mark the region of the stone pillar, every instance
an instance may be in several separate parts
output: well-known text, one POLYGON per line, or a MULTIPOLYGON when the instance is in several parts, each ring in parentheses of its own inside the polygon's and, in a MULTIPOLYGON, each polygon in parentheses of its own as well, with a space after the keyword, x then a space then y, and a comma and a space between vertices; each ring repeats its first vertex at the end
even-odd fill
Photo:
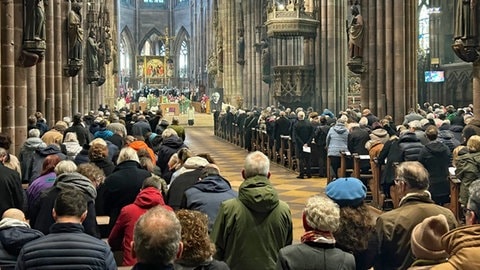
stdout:
POLYGON ((346 108, 346 68, 347 47, 346 24, 346 13, 349 7, 347 7, 347 1, 329 0, 320 0, 319 11, 319 18, 320 22, 319 33, 316 38, 316 56, 315 63, 316 82, 315 84, 318 92, 315 95, 316 100, 315 104, 318 104, 318 109, 322 109, 327 108, 336 113, 346 108))
POLYGON ((35 113, 37 109, 37 75, 36 66, 32 66, 34 67, 26 68, 27 76, 26 74, 27 92, 27 116, 31 115, 35 113))
POLYGON ((76 77, 71 78, 71 97, 72 111, 72 115, 78 112, 81 112, 79 108, 79 99, 80 97, 78 91, 78 76, 74 76, 76 77))
MULTIPOLYGON (((14 112, 15 110, 14 116, 15 126, 14 135, 12 138, 12 144, 14 148, 11 150, 13 154, 19 153, 20 148, 27 137, 27 91, 26 68, 16 64, 15 69, 15 87, 14 112)), ((20 55, 22 49, 23 31, 23 1, 15 1, 14 8, 15 11, 14 16, 15 29, 14 27, 14 55, 20 55)))
MULTIPOLYGON (((60 31, 60 39, 61 45, 60 45, 62 53, 60 59, 60 63, 56 64, 60 66, 60 79, 62 82, 62 95, 61 99, 62 103, 62 108, 61 112, 62 116, 67 116, 71 117, 75 111, 73 110, 76 105, 76 103, 74 107, 72 95, 72 85, 73 77, 63 76, 63 69, 66 65, 68 60, 68 41, 67 43, 68 36, 65 31, 60 31)), ((59 21, 60 19, 61 29, 68 29, 67 15, 68 17, 68 3, 65 3, 65 1, 60 1, 59 5, 61 9, 59 21)))
POLYGON ((472 77, 473 75, 473 103, 474 109, 473 107, 474 112, 476 112, 480 111, 480 61, 477 61, 473 63, 472 77))
POLYGON ((366 31, 365 40, 368 46, 365 51, 364 62, 366 69, 366 73, 362 74, 362 84, 361 102, 365 107, 369 107, 374 113, 381 117, 387 114, 391 115, 396 123, 400 123, 409 108, 415 108, 417 102, 417 60, 416 53, 417 41, 416 32, 417 1, 413 0, 399 1, 379 0, 362 1, 361 13, 365 19, 366 31))
POLYGON ((43 111, 44 116, 47 120, 47 124, 52 128, 56 120, 54 104, 55 100, 55 91, 54 74, 55 62, 55 50, 56 50, 54 41, 55 35, 54 5, 55 7, 53 0, 50 4, 45 6, 46 24, 46 44, 47 46, 45 54, 45 86, 46 90, 45 107, 45 111, 43 111))
POLYGON ((41 63, 37 63, 35 67, 36 75, 36 91, 37 95, 36 102, 36 111, 41 111, 39 112, 45 113, 46 105, 45 107, 46 101, 46 95, 45 80, 46 82, 45 75, 45 58, 41 63))
MULTIPOLYGON (((15 99, 15 77, 14 32, 14 0, 2 0, 1 29, 1 61, 0 59, 1 67, 1 82, 0 86, 1 92, 1 120, 2 132, 8 134, 12 139, 14 146, 15 132, 15 113, 14 109, 15 99)), ((13 151, 12 147, 9 151, 13 151)))
MULTIPOLYGON (((58 29, 54 33, 54 52, 54 56, 53 60, 55 64, 53 69, 54 83, 54 109, 55 121, 62 120, 63 116, 68 116, 63 114, 63 110, 64 110, 70 107, 63 103, 63 86, 62 77, 63 67, 62 63, 63 55, 62 50, 63 40, 62 36, 65 36, 65 33, 59 29, 66 29, 64 26, 61 7, 62 7, 62 0, 52 0, 49 5, 53 5, 54 12, 53 15, 54 25, 56 25, 58 29)), ((51 124, 54 125, 53 121, 51 124)))

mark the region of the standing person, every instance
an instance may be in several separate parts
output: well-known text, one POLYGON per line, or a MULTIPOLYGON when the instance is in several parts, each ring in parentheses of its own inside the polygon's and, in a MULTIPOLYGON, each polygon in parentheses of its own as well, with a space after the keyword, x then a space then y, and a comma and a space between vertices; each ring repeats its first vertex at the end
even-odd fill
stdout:
POLYGON ((175 270, 200 269, 230 270, 230 268, 223 262, 213 259, 212 257, 215 252, 215 246, 211 241, 208 232, 208 218, 204 213, 192 210, 179 210, 176 214, 182 226, 182 241, 184 248, 181 258, 177 259, 175 262, 175 270))
POLYGON ((314 133, 314 129, 309 122, 305 121, 305 112, 301 111, 297 113, 298 121, 294 124, 293 129, 293 136, 295 143, 295 153, 299 161, 299 170, 300 172, 297 178, 302 179, 306 176, 311 179, 311 150, 306 151, 306 148, 310 148, 311 143, 314 133))
POLYGON ((438 133, 438 127, 431 125, 426 129, 425 134, 429 141, 422 149, 420 152, 418 160, 427 170, 429 174, 429 191, 432 196, 432 200, 439 205, 443 205, 450 202, 450 192, 449 173, 448 169, 451 158, 451 154, 449 148, 442 143, 437 139, 438 133))
POLYGON ((379 216, 376 222, 376 231, 378 242, 378 252, 375 264, 375 269, 383 269, 387 270, 392 269, 405 269, 413 263, 410 240, 414 227, 428 217, 440 214, 443 214, 447 219, 450 230, 458 226, 457 221, 451 210, 435 204, 428 191, 429 179, 427 170, 417 161, 404 161, 397 167, 396 172, 395 184, 401 199, 399 207, 383 214, 379 216))
POLYGON ((114 258, 109 246, 102 240, 95 238, 85 233, 81 222, 87 217, 87 201, 85 196, 82 191, 68 188, 59 193, 55 201, 52 213, 55 222, 50 228, 50 234, 46 236, 30 242, 23 247, 19 255, 16 267, 15 269, 117 269, 114 258))
POLYGON ((270 164, 269 158, 259 151, 256 151, 247 155, 242 173, 244 180, 240 186, 238 198, 231 199, 223 202, 220 207, 211 235, 217 249, 215 258, 226 262, 232 270, 241 269, 275 269, 278 251, 282 248, 292 243, 292 222, 290 210, 286 203, 278 199, 278 194, 269 181, 270 174, 269 170, 270 164))
POLYGON ((91 138, 90 134, 88 130, 84 125, 82 121, 83 116, 79 113, 77 113, 73 115, 73 125, 65 130, 65 134, 69 133, 67 132, 72 132, 76 133, 78 141, 81 147, 82 145, 90 143, 91 139, 91 138))
POLYGON ((117 161, 118 163, 112 174, 106 177, 104 184, 104 211, 110 217, 109 222, 109 228, 113 228, 114 225, 123 207, 129 204, 133 203, 142 186, 144 179, 151 176, 151 173, 141 167, 138 156, 135 150, 129 147, 126 147, 121 150, 117 161))
POLYGON ((346 117, 342 116, 337 120, 335 125, 331 128, 329 130, 327 134, 326 140, 327 150, 327 155, 330 159, 330 168, 326 168, 331 171, 332 178, 337 178, 338 170, 340 168, 341 156, 341 151, 348 151, 348 136, 349 132, 345 125, 346 121, 346 117))
POLYGON ((22 183, 28 183, 32 172, 31 168, 33 165, 33 160, 35 155, 35 151, 45 148, 47 146, 40 138, 40 130, 36 128, 28 130, 28 137, 23 145, 20 150, 19 156, 19 160, 21 168, 22 183))
POLYGON ((134 226, 137 220, 148 210, 158 205, 162 206, 166 209, 172 211, 172 207, 166 206, 161 191, 161 178, 152 176, 153 177, 146 178, 143 184, 140 192, 133 203, 123 207, 117 220, 108 238, 108 242, 113 250, 123 250, 123 257, 122 266, 131 266, 135 264, 136 260, 132 255, 132 250, 131 243, 133 239, 134 226))
POLYGON ((187 111, 188 124, 189 126, 193 126, 194 125, 195 115, 195 108, 193 107, 193 103, 190 103, 188 108, 187 111))
POLYGON ((466 205, 468 199, 468 195, 470 184, 477 180, 480 173, 480 136, 476 135, 472 135, 467 142, 468 153, 459 156, 455 162, 456 164, 456 168, 455 172, 457 178, 461 180, 459 199, 459 201, 462 205, 466 205))
POLYGON ((449 253, 448 261, 432 268, 432 270, 459 269, 480 269, 480 258, 478 255, 480 251, 480 185, 480 181, 476 181, 470 185, 470 195, 465 210, 465 217, 466 225, 450 231, 443 235, 441 241, 443 248, 449 253))
POLYGON ((279 252, 276 269, 288 270, 289 269, 332 269, 355 270, 355 260, 352 254, 343 251, 335 247, 335 239, 333 232, 339 228, 340 220, 340 213, 338 205, 328 198, 320 196, 314 196, 309 198, 304 209, 302 219, 305 232, 301 239, 301 243, 284 247, 279 252))
POLYGON ((327 151, 326 138, 330 127, 327 123, 326 116, 322 115, 319 121, 320 121, 319 126, 316 127, 313 138, 314 144, 312 147, 312 151, 317 152, 318 156, 319 164, 318 162, 319 170, 319 177, 326 177, 326 173, 327 167, 326 169, 327 157, 327 151))
POLYGON ((158 206, 151 209, 141 216, 135 225, 132 247, 132 254, 138 261, 131 270, 174 270, 173 264, 175 260, 181 257, 183 250, 183 245, 181 237, 181 225, 178 219, 174 213, 158 206))
POLYGON ((337 204, 340 206, 340 223, 338 228, 333 234, 335 238, 336 242, 335 246, 344 251, 352 254, 355 258, 356 270, 366 270, 372 267, 376 253, 375 222, 378 214, 374 215, 374 211, 372 207, 368 206, 364 201, 366 197, 367 189, 363 183, 358 178, 349 177, 347 178, 339 178, 329 183, 325 190, 325 194, 337 204))
POLYGON ((0 213, 2 213, 6 210, 10 208, 24 209, 24 192, 21 185, 21 179, 19 173, 5 166, 4 163, 7 158, 8 154, 7 150, 3 148, 0 148, 0 213))

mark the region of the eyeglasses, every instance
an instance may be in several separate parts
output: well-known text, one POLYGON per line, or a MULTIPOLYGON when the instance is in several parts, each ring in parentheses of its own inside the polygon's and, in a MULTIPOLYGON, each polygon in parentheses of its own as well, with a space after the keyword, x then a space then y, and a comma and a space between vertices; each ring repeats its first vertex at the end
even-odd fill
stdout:
POLYGON ((466 217, 467 213, 474 212, 474 210, 470 209, 465 207, 466 208, 461 209, 463 210, 464 217, 465 215, 466 217))
POLYGON ((395 184, 398 185, 402 182, 404 182, 406 181, 402 178, 395 178, 394 181, 395 184))

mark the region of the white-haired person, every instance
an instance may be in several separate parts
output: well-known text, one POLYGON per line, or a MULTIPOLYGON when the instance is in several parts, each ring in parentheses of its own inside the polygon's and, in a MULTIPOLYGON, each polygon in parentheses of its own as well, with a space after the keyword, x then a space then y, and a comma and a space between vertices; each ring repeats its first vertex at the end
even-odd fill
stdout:
POLYGON ((178 135, 175 130, 171 128, 168 128, 163 131, 162 135, 163 141, 157 153, 158 158, 156 164, 160 169, 162 173, 162 178, 169 184, 171 179, 173 172, 168 169, 168 163, 172 155, 182 148, 187 148, 182 139, 178 135))
POLYGON ((335 247, 335 239, 333 233, 339 228, 340 220, 340 207, 327 197, 318 195, 309 198, 303 212, 303 225, 305 232, 301 238, 301 243, 285 247, 280 250, 277 261, 277 269, 337 269, 352 270, 356 269, 354 256, 351 253, 345 252, 335 247))
POLYGON ((104 209, 106 214, 110 216, 109 225, 110 230, 115 223, 118 216, 122 208, 127 205, 133 203, 141 188, 144 180, 152 174, 144 169, 141 165, 136 151, 129 147, 125 147, 120 151, 117 163, 117 165, 112 174, 106 177, 104 184, 104 209))

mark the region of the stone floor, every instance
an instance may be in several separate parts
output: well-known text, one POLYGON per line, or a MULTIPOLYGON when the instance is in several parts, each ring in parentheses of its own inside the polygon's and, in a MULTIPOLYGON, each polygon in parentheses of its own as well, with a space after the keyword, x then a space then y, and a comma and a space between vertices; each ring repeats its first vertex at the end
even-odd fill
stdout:
MULTIPOLYGON (((244 160, 248 152, 245 150, 213 135, 213 128, 212 115, 208 114, 202 114, 196 113, 195 126, 187 127, 186 134, 186 144, 196 153, 208 152, 213 156, 220 169, 223 176, 230 181, 232 186, 237 190, 242 181, 241 172, 244 160)), ((286 168, 275 163, 271 163, 271 181, 279 193, 281 199, 288 203, 292 213, 294 229, 294 242, 299 242, 300 238, 304 231, 303 229, 301 215, 307 199, 311 196, 323 192, 326 185, 326 178, 296 179, 298 174, 286 168)), ((180 122, 185 125, 187 121, 186 115, 180 115, 180 122)), ((167 120, 171 120, 168 115, 167 120)))

